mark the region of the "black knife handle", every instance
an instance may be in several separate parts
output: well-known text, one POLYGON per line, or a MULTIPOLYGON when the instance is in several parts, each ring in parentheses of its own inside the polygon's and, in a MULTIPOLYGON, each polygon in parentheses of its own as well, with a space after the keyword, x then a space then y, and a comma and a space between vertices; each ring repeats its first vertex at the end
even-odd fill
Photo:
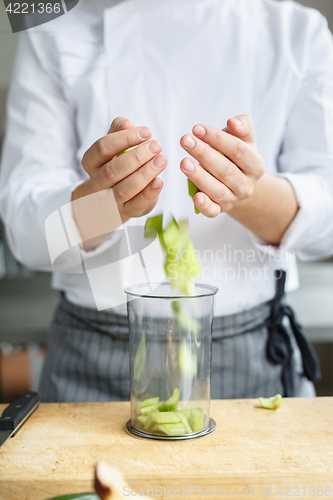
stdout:
POLYGON ((27 392, 22 394, 12 403, 5 409, 0 418, 0 430, 16 430, 25 419, 36 409, 40 402, 39 395, 35 392, 27 392))

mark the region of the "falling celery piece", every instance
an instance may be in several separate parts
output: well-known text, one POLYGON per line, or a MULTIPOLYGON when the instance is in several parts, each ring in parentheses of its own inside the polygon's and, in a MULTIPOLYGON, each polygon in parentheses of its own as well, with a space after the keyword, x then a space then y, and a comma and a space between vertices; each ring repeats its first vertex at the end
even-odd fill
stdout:
POLYGON ((188 421, 185 415, 186 414, 180 413, 182 412, 177 412, 180 418, 182 423, 184 424, 186 431, 186 433, 190 434, 193 433, 191 426, 190 426, 188 421))
POLYGON ((204 414, 202 408, 191 408, 190 413, 190 418, 189 422, 193 431, 193 433, 201 431, 203 428, 203 420, 204 414))
POLYGON ((155 231, 160 236, 163 230, 163 214, 147 219, 145 226, 145 231, 144 236, 147 238, 152 238, 156 236, 155 231))
POLYGON ((157 411, 158 411, 158 406, 156 405, 152 405, 148 407, 145 407, 141 408, 141 413, 144 415, 150 415, 152 412, 157 411))
POLYGON ((137 147, 139 146, 134 146, 132 147, 131 147, 121 152, 116 155, 118 157, 124 154, 125 153, 130 151, 136 148, 137 147))
POLYGON ((188 348, 185 339, 182 339, 178 354, 178 365, 180 374, 184 377, 191 380, 195 377, 197 370, 197 358, 196 354, 191 352, 188 348))
POLYGON ((159 397, 153 397, 155 398, 150 398, 145 400, 140 403, 140 409, 154 405, 158 405, 159 401, 159 397))
POLYGON ((159 411, 162 412, 168 412, 172 411, 172 412, 176 411, 178 407, 179 395, 179 389, 175 388, 171 397, 163 403, 162 402, 159 406, 159 411))
POLYGON ((282 401, 282 397, 279 393, 275 396, 270 398, 265 398, 259 397, 259 403, 261 407, 265 409, 274 410, 278 409, 281 405, 282 401))
POLYGON ((134 380, 136 380, 140 382, 143 379, 145 370, 146 352, 145 334, 143 332, 137 351, 135 355, 133 367, 134 380))
POLYGON ((163 245, 168 255, 170 252, 169 248, 173 248, 175 251, 171 252, 173 256, 178 257, 184 245, 184 234, 182 233, 176 220, 173 218, 165 230, 163 231, 162 235, 163 245))
MULTIPOLYGON (((165 267, 166 274, 170 279, 171 286, 180 288, 186 295, 190 296, 195 294, 195 278, 201 273, 201 267, 195 250, 193 245, 188 237, 186 237, 184 249, 178 261, 175 253, 168 252, 165 267)), ((173 248, 176 248, 175 244, 173 248)))
POLYGON ((186 433, 186 429, 183 423, 176 423, 174 424, 163 424, 158 426, 158 430, 159 430, 165 434, 170 436, 175 435, 185 434, 186 433))
POLYGON ((172 307, 176 315, 177 321, 180 327, 185 330, 185 331, 190 332, 196 335, 201 331, 201 327, 200 323, 186 313, 180 304, 176 301, 172 302, 172 307))

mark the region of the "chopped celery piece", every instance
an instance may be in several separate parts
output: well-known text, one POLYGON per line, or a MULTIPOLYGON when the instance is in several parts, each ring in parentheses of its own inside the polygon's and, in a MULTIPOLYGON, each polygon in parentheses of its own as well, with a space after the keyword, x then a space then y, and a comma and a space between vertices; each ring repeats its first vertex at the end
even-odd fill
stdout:
POLYGON ((136 380, 140 382, 143 380, 145 370, 146 352, 145 334, 143 332, 137 351, 135 355, 133 368, 134 376, 134 380, 136 380))
POLYGON ((202 430, 203 428, 203 418, 204 416, 202 408, 191 408, 190 413, 190 420, 189 422, 193 431, 194 432, 198 432, 202 430))
POLYGON ((145 226, 145 231, 144 236, 147 238, 156 237, 155 233, 156 231, 159 236, 162 232, 163 228, 163 215, 157 215, 159 216, 152 217, 148 219, 147 220, 145 226))
POLYGON ((183 409, 181 410, 177 410, 177 414, 178 413, 185 415, 185 416, 188 421, 190 418, 190 409, 183 409))
POLYGON ((144 425, 146 422, 149 416, 148 415, 144 416, 145 415, 139 415, 137 418, 140 423, 144 425))
MULTIPOLYGON (((196 193, 200 191, 198 187, 189 179, 188 180, 188 190, 189 194, 191 197, 193 199, 196 193)), ((200 214, 200 212, 196 206, 194 205, 195 212, 196 214, 200 214)))
POLYGON ((145 237, 155 237, 155 231, 157 231, 161 245, 166 253, 166 256, 164 268, 166 276, 170 279, 170 286, 181 289, 186 295, 194 295, 195 289, 195 279, 201 271, 201 267, 197 255, 188 235, 189 230, 188 225, 188 221, 180 221, 178 224, 174 217, 164 231, 163 228, 163 215, 159 215, 148 219, 145 226, 145 237))
POLYGON ((187 434, 193 433, 193 432, 185 415, 185 414, 178 412, 177 413, 185 427, 186 431, 187 434))
POLYGON ((141 408, 141 413, 144 415, 148 415, 153 412, 157 410, 158 407, 156 403, 155 405, 153 405, 146 407, 141 408))
POLYGON ((183 423, 175 423, 173 424, 165 424, 159 425, 159 430, 169 436, 174 435, 184 434, 187 432, 183 423))
MULTIPOLYGON (((196 193, 200 192, 200 190, 189 178, 188 180, 188 192, 192 199, 193 199, 196 193)), ((196 206, 194 204, 195 212, 196 214, 200 214, 200 212, 196 206)), ((218 151, 219 153, 227 158, 222 152, 218 151)), ((206 172, 210 173, 208 170, 203 167, 206 172)))
POLYGON ((130 151, 136 148, 137 147, 139 146, 137 145, 138 146, 134 146, 129 148, 121 152, 116 155, 118 157, 124 154, 125 153, 130 151))
POLYGON ((189 350, 186 343, 186 339, 183 339, 180 346, 178 354, 178 361, 179 371, 182 376, 191 380, 194 378, 197 372, 197 355, 189 350))
POLYGON ((184 235, 181 231, 178 224, 174 217, 167 227, 163 232, 163 242, 164 248, 169 255, 171 247, 173 250, 172 255, 178 257, 183 247, 184 243, 184 235))
POLYGON ((184 248, 179 259, 176 259, 176 254, 168 254, 165 266, 165 271, 170 280, 171 286, 177 287, 184 291, 186 295, 195 295, 195 278, 201 273, 201 267, 195 250, 188 236, 186 239, 184 248))
POLYGON ((274 410, 278 409, 281 405, 282 401, 282 397, 279 393, 275 396, 270 398, 265 398, 259 397, 259 402, 261 407, 267 409, 274 410))
POLYGON ((151 413, 148 417, 144 425, 144 429, 146 430, 150 428, 156 423, 153 418, 156 413, 158 413, 158 411, 151 413))
POLYGON ((167 400, 159 405, 159 411, 163 412, 172 411, 176 411, 178 407, 179 395, 179 391, 176 387, 173 392, 173 395, 167 400))
POLYGON ((158 424, 173 423, 178 423, 181 421, 181 417, 176 413, 171 411, 167 411, 163 412, 158 412, 153 414, 152 417, 153 421, 158 424))
POLYGON ((159 401, 159 397, 153 397, 155 398, 150 398, 145 400, 140 403, 140 409, 154 405, 158 405, 159 401))

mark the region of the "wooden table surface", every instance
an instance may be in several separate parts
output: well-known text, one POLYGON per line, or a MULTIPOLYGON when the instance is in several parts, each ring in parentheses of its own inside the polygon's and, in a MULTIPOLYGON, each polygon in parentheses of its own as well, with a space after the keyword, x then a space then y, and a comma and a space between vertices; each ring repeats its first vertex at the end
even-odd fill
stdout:
MULTIPOLYGON (((211 415, 218 427, 212 434, 195 440, 176 442, 151 441, 129 435, 124 427, 129 417, 129 403, 73 404, 42 404, 15 437, 7 441, 0 450, 0 500, 43 500, 59 494, 87 491, 92 491, 93 470, 97 460, 102 459, 122 470, 132 488, 143 489, 150 496, 160 498, 175 496, 197 498, 205 496, 224 498, 313 498, 333 498, 333 398, 318 398, 314 399, 284 399, 280 410, 270 411, 259 408, 256 400, 212 400, 211 415)), ((5 406, 0 406, 1 413, 5 406)))

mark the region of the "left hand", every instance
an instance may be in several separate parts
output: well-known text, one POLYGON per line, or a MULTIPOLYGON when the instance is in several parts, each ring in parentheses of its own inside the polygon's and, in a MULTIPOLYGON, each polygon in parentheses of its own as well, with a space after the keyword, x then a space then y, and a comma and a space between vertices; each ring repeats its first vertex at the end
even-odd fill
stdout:
POLYGON ((193 201, 201 213, 208 217, 213 218, 222 212, 227 212, 244 200, 252 196, 255 184, 265 173, 264 161, 259 153, 254 141, 254 129, 252 119, 246 115, 241 115, 228 120, 226 129, 222 130, 206 125, 196 125, 193 129, 193 135, 187 134, 181 138, 180 144, 199 164, 190 158, 183 159, 180 166, 182 171, 201 191, 194 196, 193 201))

